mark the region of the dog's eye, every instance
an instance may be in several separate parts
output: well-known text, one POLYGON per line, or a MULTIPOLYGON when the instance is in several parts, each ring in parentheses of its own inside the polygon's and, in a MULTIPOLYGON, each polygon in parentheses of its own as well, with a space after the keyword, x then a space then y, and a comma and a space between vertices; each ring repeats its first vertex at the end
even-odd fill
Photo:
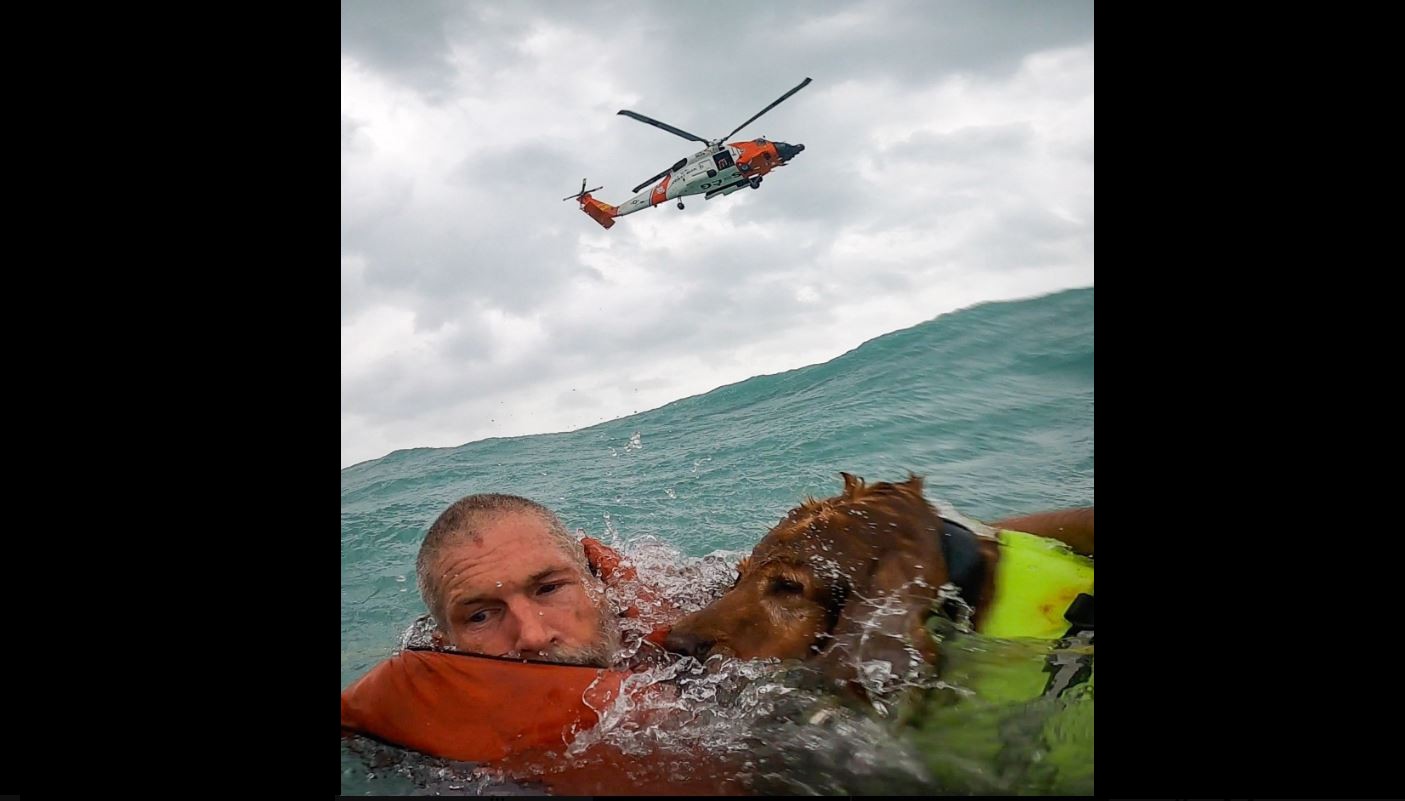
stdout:
POLYGON ((802 584, 792 580, 781 578, 775 578, 772 584, 772 592, 776 594, 800 594, 805 590, 802 584))

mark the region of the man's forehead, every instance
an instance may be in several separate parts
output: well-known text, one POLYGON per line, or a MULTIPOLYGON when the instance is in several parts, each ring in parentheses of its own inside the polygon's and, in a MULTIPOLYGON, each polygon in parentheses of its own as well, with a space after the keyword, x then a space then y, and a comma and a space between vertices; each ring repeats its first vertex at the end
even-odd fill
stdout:
POLYGON ((437 566, 440 579, 447 582, 446 589, 451 596, 476 596, 499 589, 515 591, 524 590, 540 582, 569 573, 579 573, 580 567, 558 548, 551 547, 513 552, 508 549, 490 547, 480 548, 465 543, 446 549, 437 566))
POLYGON ((515 563, 526 561, 543 568, 549 565, 577 566, 577 561, 564 542, 543 525, 536 525, 532 522, 501 521, 496 525, 478 528, 476 536, 462 535, 446 541, 440 550, 437 562, 442 566, 454 563, 474 563, 508 560, 515 563))
POLYGON ((537 514, 528 511, 508 510, 496 510, 482 513, 473 518, 462 528, 447 538, 448 543, 468 541, 478 545, 491 545, 500 540, 509 539, 532 538, 548 539, 552 537, 550 525, 537 514))

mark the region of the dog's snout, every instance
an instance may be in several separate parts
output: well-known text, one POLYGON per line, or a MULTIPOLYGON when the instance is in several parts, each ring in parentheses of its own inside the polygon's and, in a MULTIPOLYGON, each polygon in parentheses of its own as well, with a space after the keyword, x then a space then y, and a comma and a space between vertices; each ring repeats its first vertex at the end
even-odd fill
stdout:
POLYGON ((701 659, 705 658, 715 643, 715 639, 684 631, 670 631, 664 642, 664 646, 667 650, 701 659))

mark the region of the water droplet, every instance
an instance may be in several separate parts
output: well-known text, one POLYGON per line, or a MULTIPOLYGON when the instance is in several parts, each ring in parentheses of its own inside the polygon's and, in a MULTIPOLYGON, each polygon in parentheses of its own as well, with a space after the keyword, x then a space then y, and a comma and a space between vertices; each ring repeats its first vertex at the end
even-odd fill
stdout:
POLYGON ((496 587, 502 587, 503 585, 501 581, 497 581, 499 582, 496 582, 496 587))

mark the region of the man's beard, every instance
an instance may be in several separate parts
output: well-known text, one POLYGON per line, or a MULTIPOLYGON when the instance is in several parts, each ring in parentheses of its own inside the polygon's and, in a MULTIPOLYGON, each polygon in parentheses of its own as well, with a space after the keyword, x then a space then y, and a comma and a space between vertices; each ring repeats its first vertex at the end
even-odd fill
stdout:
POLYGON ((599 612, 600 634, 592 644, 576 647, 557 647, 549 650, 523 653, 512 653, 514 657, 548 662, 585 665, 604 668, 608 668, 614 663, 621 646, 621 632, 612 603, 602 597, 597 605, 599 612))

